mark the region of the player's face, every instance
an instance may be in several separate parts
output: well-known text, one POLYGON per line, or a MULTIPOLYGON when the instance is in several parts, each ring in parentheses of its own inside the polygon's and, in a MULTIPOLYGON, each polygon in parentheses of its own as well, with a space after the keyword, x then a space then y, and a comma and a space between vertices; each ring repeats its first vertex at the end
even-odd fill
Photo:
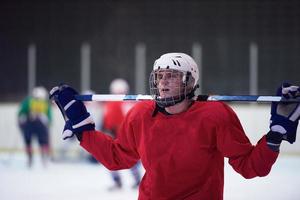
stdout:
POLYGON ((183 90, 184 89, 182 79, 183 81, 183 73, 176 70, 166 69, 162 69, 156 72, 156 80, 159 93, 160 97, 165 98, 175 96, 177 96, 181 94, 183 90))

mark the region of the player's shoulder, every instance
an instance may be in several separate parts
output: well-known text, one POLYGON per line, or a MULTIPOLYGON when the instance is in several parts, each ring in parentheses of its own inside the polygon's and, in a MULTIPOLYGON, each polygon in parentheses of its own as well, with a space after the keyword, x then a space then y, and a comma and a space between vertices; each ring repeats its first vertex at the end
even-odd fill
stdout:
POLYGON ((231 107, 227 104, 223 102, 217 101, 195 101, 194 104, 196 104, 198 108, 211 109, 215 110, 218 109, 222 110, 225 109, 225 110, 231 107))
POLYGON ((152 113, 155 107, 155 102, 150 100, 148 101, 142 101, 135 104, 130 110, 128 114, 132 117, 140 116, 144 116, 147 115, 151 116, 152 113))
POLYGON ((155 102, 150 100, 148 101, 141 101, 137 103, 134 105, 132 110, 139 113, 142 112, 146 112, 153 111, 153 110, 155 107, 155 102))
POLYGON ((33 98, 29 96, 28 96, 26 97, 25 97, 21 103, 23 106, 29 106, 31 101, 33 100, 33 98))
POLYGON ((206 102, 195 102, 193 107, 197 107, 193 109, 195 109, 196 116, 197 115, 202 118, 204 118, 208 121, 211 121, 216 124, 232 124, 232 123, 237 121, 237 117, 235 113, 230 107, 229 105, 223 102, 204 101, 206 102))
POLYGON ((219 116, 224 117, 235 113, 231 107, 227 104, 223 102, 212 101, 210 102, 195 102, 196 106, 196 109, 202 110, 203 111, 209 115, 214 116, 214 117, 219 116))

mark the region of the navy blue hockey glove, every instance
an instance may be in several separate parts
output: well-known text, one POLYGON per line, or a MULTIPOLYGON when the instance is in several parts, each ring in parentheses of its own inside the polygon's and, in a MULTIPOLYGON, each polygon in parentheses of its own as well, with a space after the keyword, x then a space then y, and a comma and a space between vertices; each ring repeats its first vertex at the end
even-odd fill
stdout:
POLYGON ((95 130, 95 125, 93 120, 87 110, 85 106, 81 101, 75 100, 74 96, 79 93, 68 85, 60 85, 53 88, 50 92, 50 99, 54 100, 61 112, 66 122, 62 135, 63 140, 73 137, 74 133, 80 141, 81 139, 82 131, 95 130))
MULTIPOLYGON (((282 140, 285 140, 292 144, 296 139, 296 135, 298 123, 300 115, 300 103, 293 103, 273 102, 271 108, 270 131, 267 135, 267 141, 269 146, 274 149, 279 149, 282 140)), ((299 86, 294 86, 288 83, 284 83, 277 91, 277 95, 283 98, 288 99, 300 99, 300 90, 299 86)))

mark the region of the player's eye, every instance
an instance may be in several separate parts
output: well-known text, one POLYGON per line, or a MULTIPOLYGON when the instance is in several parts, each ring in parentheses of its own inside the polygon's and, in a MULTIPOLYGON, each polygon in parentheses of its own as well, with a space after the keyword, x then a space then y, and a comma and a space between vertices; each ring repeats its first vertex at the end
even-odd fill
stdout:
POLYGON ((173 77, 172 72, 167 72, 163 71, 165 72, 157 72, 157 77, 156 75, 157 80, 166 79, 174 78, 173 77))
POLYGON ((163 73, 159 72, 156 74, 156 79, 159 80, 161 80, 163 77, 163 73))
POLYGON ((181 78, 182 74, 183 73, 177 72, 173 72, 172 77, 175 78, 181 78))

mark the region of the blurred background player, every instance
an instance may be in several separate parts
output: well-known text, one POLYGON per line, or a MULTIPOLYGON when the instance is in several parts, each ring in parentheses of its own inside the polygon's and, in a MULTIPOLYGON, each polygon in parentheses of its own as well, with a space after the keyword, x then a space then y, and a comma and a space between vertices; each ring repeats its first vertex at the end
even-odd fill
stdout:
POLYGON ((45 88, 40 86, 41 87, 36 87, 32 90, 32 94, 27 97, 21 102, 18 114, 18 124, 21 130, 25 145, 25 149, 27 157, 27 161, 28 167, 32 167, 33 151, 32 144, 33 138, 37 138, 40 149, 43 165, 46 166, 46 162, 50 157, 49 130, 49 126, 51 122, 52 118, 52 114, 50 102, 48 100, 48 93, 45 88))
MULTIPOLYGON (((118 130, 126 114, 130 109, 133 105, 135 103, 129 102, 120 101, 116 101, 114 102, 106 102, 104 105, 103 126, 102 130, 114 138, 118 137, 117 136, 118 130)), ((127 94, 129 90, 129 86, 126 80, 118 78, 113 80, 110 85, 110 93, 113 94, 127 94)), ((109 188, 110 191, 120 189, 122 188, 122 182, 120 174, 118 171, 111 171, 112 179, 113 177, 114 185, 110 187, 109 188)), ((133 188, 137 188, 140 182, 140 179, 139 164, 134 165, 130 170, 133 176, 135 183, 134 182, 133 188)))

